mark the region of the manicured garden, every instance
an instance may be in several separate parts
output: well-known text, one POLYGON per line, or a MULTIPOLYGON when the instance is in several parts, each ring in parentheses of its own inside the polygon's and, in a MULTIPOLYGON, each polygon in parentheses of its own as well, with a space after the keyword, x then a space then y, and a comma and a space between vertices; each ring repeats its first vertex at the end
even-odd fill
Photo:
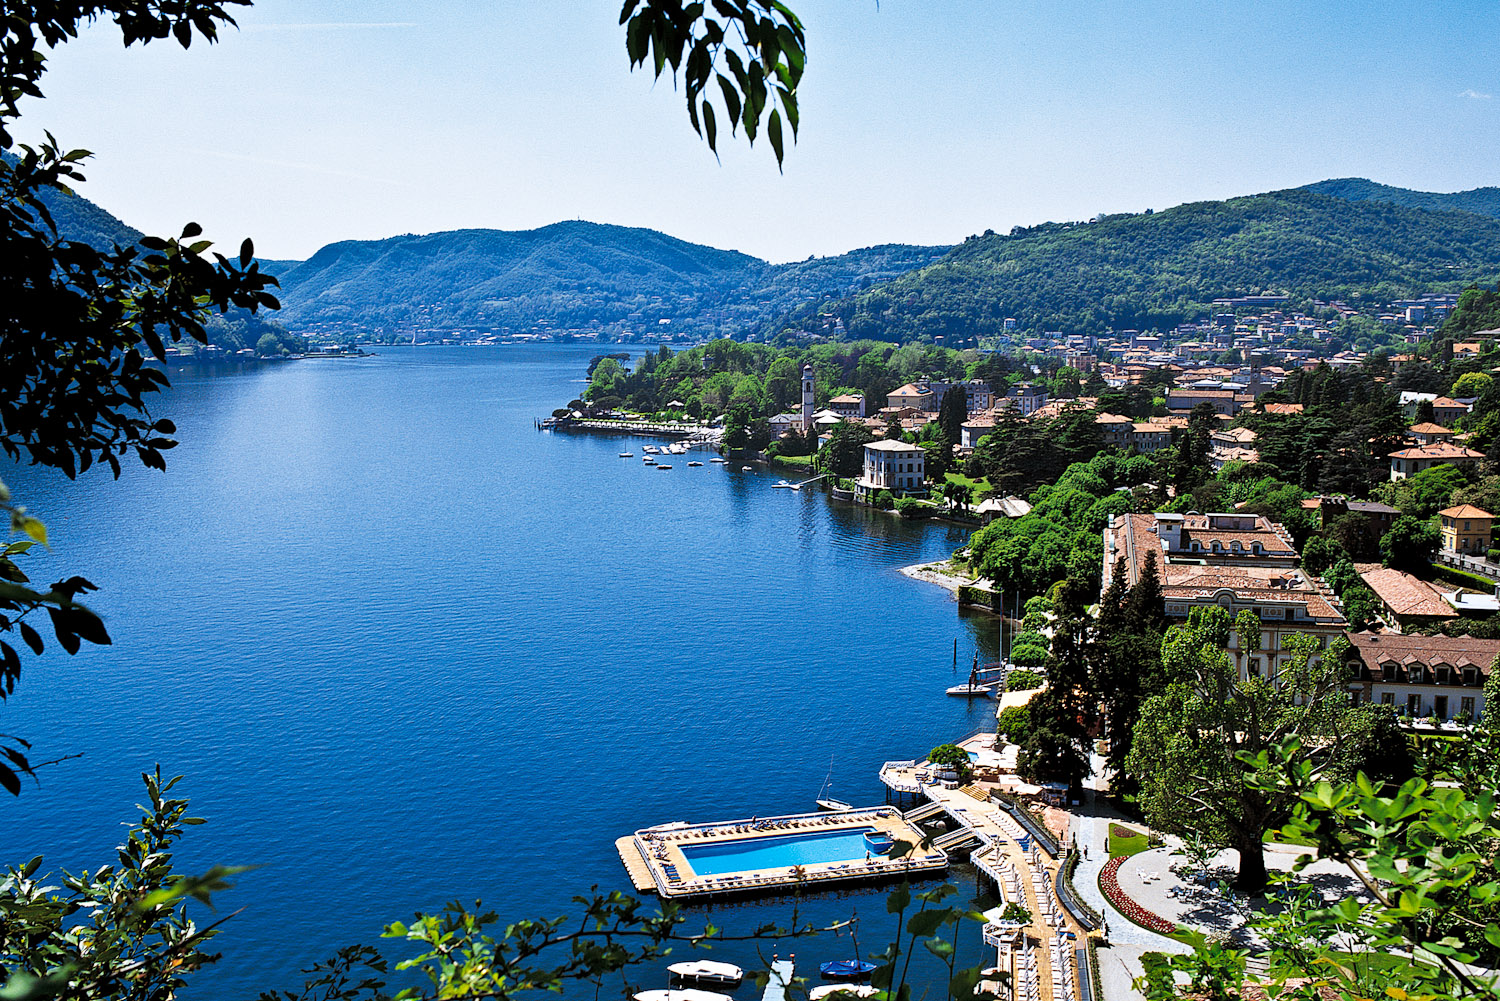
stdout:
POLYGON ((1118 824, 1110 823, 1108 838, 1108 853, 1111 858, 1125 858, 1146 850, 1149 846, 1149 839, 1146 834, 1118 824))
POLYGON ((1134 923, 1150 931, 1163 935, 1171 935, 1177 931, 1177 926, 1172 922, 1155 914, 1138 904, 1124 892, 1118 881, 1118 871, 1129 856, 1118 856, 1110 859, 1101 870, 1099 880, 1101 890, 1106 898, 1116 910, 1134 923))

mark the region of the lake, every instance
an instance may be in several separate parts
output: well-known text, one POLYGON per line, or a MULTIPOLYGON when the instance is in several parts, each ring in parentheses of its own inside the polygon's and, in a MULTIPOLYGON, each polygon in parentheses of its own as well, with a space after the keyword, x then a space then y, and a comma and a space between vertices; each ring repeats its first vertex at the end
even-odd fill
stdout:
MULTIPOLYGON (((300 986, 299 969, 350 942, 376 942, 382 925, 454 899, 481 900, 508 917, 562 914, 589 886, 630 889, 612 842, 643 825, 808 811, 831 769, 830 794, 863 806, 884 801, 877 768, 993 723, 992 706, 943 696, 974 657, 995 658, 999 631, 992 616, 960 614, 947 591, 899 576, 898 567, 943 556, 965 543, 967 530, 833 503, 823 492, 772 489, 784 473, 714 465, 658 471, 640 462, 642 439, 535 431, 533 420, 581 393, 595 345, 381 348, 376 356, 178 371, 154 411, 177 421, 180 441, 164 474, 129 465, 118 482, 97 468, 76 481, 22 466, 4 472, 18 500, 48 523, 54 550, 27 566, 38 581, 79 573, 102 587, 89 603, 105 617, 115 645, 32 661, 4 712, 4 730, 32 740, 34 760, 82 754, 43 771, 40 785, 1 805, 0 860, 13 864, 43 852, 51 869, 102 865, 144 796, 138 774, 159 761, 209 824, 189 831, 178 858, 185 870, 216 863, 261 865, 220 898, 220 912, 244 907, 215 942, 225 960, 195 978, 189 997, 252 998, 262 989, 300 986)), ((814 897, 801 918, 831 921, 858 907, 866 952, 891 937, 881 890, 814 897)), ((713 920, 739 930, 791 916, 785 900, 716 907, 713 920)), ((850 951, 844 942, 798 942, 799 973, 850 951)), ((713 956, 752 963, 753 949, 729 946, 713 956)), ((960 867, 953 878, 972 892, 972 873, 960 867)))

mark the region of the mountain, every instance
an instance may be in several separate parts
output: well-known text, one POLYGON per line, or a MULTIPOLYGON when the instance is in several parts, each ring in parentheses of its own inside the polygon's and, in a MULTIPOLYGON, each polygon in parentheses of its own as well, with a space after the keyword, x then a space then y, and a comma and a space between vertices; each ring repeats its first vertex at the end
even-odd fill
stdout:
POLYGON ((748 255, 685 242, 653 230, 578 222, 564 222, 528 231, 466 230, 331 244, 282 274, 283 320, 303 328, 330 326, 465 328, 528 331, 537 329, 622 331, 656 330, 662 319, 703 333, 740 332, 809 300, 841 295, 932 262, 949 249, 890 245, 785 265, 772 265, 748 255))
POLYGON ((1377 202, 1356 202, 1304 190, 1290 190, 1224 200, 1186 204, 1160 212, 1102 217, 1091 223, 1052 223, 970 238, 933 264, 861 293, 795 312, 783 325, 812 326, 840 318, 850 337, 872 337, 895 341, 927 336, 963 337, 1001 333, 1006 317, 1015 318, 1021 330, 1090 333, 1110 328, 1161 328, 1204 316, 1215 298, 1275 290, 1299 298, 1343 299, 1350 302, 1381 303, 1419 291, 1458 291, 1472 282, 1492 285, 1500 271, 1500 220, 1466 212, 1429 211, 1377 202))
POLYGON ((1485 187, 1452 193, 1425 192, 1385 185, 1362 178, 1343 178, 1326 180, 1304 186, 1301 190, 1328 195, 1350 201, 1371 201, 1436 211, 1465 211, 1500 219, 1500 187, 1485 187))

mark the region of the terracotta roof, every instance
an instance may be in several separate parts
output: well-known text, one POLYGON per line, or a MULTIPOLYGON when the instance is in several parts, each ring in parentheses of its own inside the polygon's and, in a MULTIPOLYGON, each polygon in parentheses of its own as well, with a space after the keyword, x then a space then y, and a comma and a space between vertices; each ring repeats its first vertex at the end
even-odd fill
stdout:
POLYGON ((1256 441, 1258 436, 1254 430, 1246 427, 1236 427, 1223 430, 1218 430, 1211 432, 1211 437, 1216 440, 1229 440, 1236 443, 1246 443, 1256 441))
POLYGON ((1133 431, 1136 433, 1170 433, 1172 429, 1170 425, 1150 422, 1143 423, 1133 423, 1133 431))
POLYGON ((1489 675, 1494 658, 1500 654, 1500 640, 1481 639, 1466 635, 1456 636, 1426 636, 1362 631, 1345 633, 1346 637, 1367 666, 1392 662, 1403 663, 1418 662, 1429 665, 1444 664, 1457 667, 1477 666, 1483 675, 1489 675))
POLYGON ((1437 512, 1442 516, 1453 518, 1480 519, 1491 519, 1495 516, 1471 504, 1462 504, 1437 512))
POLYGON ((931 395, 932 391, 930 388, 926 388, 920 387, 914 384, 907 384, 887 395, 890 396, 910 396, 931 395))
POLYGON ((1235 393, 1231 390, 1190 390, 1173 388, 1169 390, 1168 396, 1169 400, 1174 398, 1183 399, 1188 398, 1211 399, 1234 399, 1235 393))
POLYGON ((1389 454, 1390 458, 1443 460, 1444 459, 1483 459, 1483 453, 1447 442, 1435 442, 1430 444, 1403 449, 1389 454))
POLYGON ((1106 413, 1101 413, 1095 416, 1095 424, 1111 424, 1115 425, 1124 424, 1133 424, 1131 418, 1125 416, 1106 413))
POLYGON ((846 394, 831 399, 829 404, 858 404, 863 402, 863 396, 856 394, 852 395, 846 394))
POLYGON ((1432 401, 1433 409, 1458 409, 1467 410, 1468 408, 1463 404, 1453 399, 1445 397, 1438 397, 1432 401))
POLYGON ((1361 579, 1396 616, 1416 616, 1434 618, 1456 618, 1458 613, 1443 600, 1439 591, 1430 584, 1402 571, 1386 568, 1360 572, 1361 579))
POLYGON ((1431 422, 1425 422, 1412 426, 1409 430, 1413 433, 1417 433, 1430 435, 1435 434, 1454 434, 1452 430, 1431 422))

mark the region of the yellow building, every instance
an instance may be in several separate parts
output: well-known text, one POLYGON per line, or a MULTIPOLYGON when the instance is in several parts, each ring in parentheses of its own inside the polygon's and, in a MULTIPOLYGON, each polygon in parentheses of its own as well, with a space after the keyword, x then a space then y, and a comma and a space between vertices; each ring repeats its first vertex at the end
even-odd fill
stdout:
POLYGON ((1464 504, 1439 511, 1441 522, 1441 546, 1444 551, 1483 556, 1490 547, 1491 533, 1494 519, 1493 515, 1473 505, 1464 504))

